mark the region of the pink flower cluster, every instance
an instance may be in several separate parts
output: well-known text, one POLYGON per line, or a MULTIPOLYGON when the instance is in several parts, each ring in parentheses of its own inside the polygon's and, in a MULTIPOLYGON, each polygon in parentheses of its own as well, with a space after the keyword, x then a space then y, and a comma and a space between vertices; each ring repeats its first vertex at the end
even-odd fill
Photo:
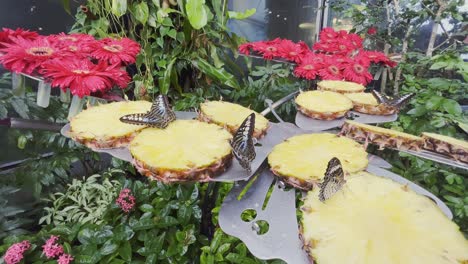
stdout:
POLYGON ((15 264, 20 262, 24 257, 24 253, 28 250, 30 249, 31 245, 29 241, 25 240, 19 243, 16 243, 9 247, 5 254, 3 258, 6 264, 15 264))
POLYGON ((63 246, 57 243, 59 238, 58 236, 51 235, 50 237, 43 246, 43 252, 47 258, 48 259, 57 258, 58 256, 58 264, 69 264, 73 259, 72 255, 66 254, 64 252, 63 246))
POLYGON ((136 42, 127 38, 116 39, 108 38, 97 40, 91 35, 83 34, 68 34, 62 33, 54 35, 43 36, 35 32, 20 29, 14 30, 4 28, 0 33, 0 62, 6 69, 16 73, 30 74, 43 77, 49 81, 55 86, 65 89, 70 88, 71 93, 81 97, 97 92, 104 92, 115 86, 126 88, 131 79, 127 72, 122 67, 136 62, 136 55, 140 52, 140 45, 136 42))
POLYGON ((116 200, 116 204, 126 213, 130 212, 130 210, 132 210, 136 203, 136 200, 134 196, 132 195, 131 194, 131 190, 127 188, 123 188, 125 189, 122 189, 117 199, 116 200))
POLYGON ((240 53, 248 55, 253 51, 263 56, 264 59, 270 60, 275 58, 279 58, 294 62, 297 64, 294 70, 294 74, 299 77, 311 80, 318 78, 325 80, 346 80, 366 85, 372 80, 372 76, 368 70, 372 63, 379 63, 386 66, 393 67, 397 65, 384 54, 376 51, 367 51, 363 49, 363 40, 359 35, 342 30, 336 31, 331 28, 324 28, 320 34, 320 40, 314 44, 311 51, 304 42, 295 43, 289 40, 277 38, 271 41, 262 41, 242 44, 239 48, 240 53))

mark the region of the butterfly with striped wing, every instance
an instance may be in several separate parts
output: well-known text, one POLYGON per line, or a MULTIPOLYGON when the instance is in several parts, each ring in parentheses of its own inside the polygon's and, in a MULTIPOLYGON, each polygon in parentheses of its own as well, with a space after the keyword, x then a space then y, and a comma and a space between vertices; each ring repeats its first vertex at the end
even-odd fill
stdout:
POLYGON ((377 99, 378 103, 383 104, 400 109, 406 105, 409 101, 415 94, 416 93, 411 93, 396 97, 396 98, 391 99, 385 95, 375 90, 372 90, 372 95, 377 99))
POLYGON ((167 96, 163 95, 159 95, 153 102, 151 108, 148 112, 144 113, 140 113, 124 115, 120 119, 121 122, 137 125, 147 125, 147 126, 160 128, 162 129, 167 127, 170 123, 176 119, 175 113, 173 111, 170 107, 167 96))
POLYGON ((333 196, 337 192, 341 189, 346 182, 344 178, 344 172, 340 160, 335 157, 330 160, 328 164, 323 182, 319 186, 320 188, 318 197, 321 202, 324 202, 333 196))
POLYGON ((239 162, 241 166, 245 169, 250 173, 251 171, 251 162, 256 158, 255 148, 253 140, 253 135, 255 124, 255 115, 256 114, 252 113, 244 120, 234 135, 231 142, 231 146, 233 150, 234 155, 239 162))

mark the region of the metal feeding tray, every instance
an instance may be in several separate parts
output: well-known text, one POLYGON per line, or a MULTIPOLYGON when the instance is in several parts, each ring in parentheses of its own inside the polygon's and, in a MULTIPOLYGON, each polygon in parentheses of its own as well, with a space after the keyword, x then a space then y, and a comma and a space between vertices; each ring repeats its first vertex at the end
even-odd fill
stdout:
POLYGON ((398 151, 413 155, 422 158, 434 161, 436 162, 463 169, 468 170, 468 164, 454 160, 444 155, 437 153, 424 150, 419 151, 407 150, 398 150, 398 151))
MULTIPOLYGON (((295 189, 291 188, 288 190, 283 182, 273 175, 266 165, 262 170, 257 177, 253 177, 249 182, 236 183, 224 200, 219 213, 219 225, 225 233, 240 238, 246 245, 252 254, 261 259, 280 259, 291 264, 313 263, 303 249, 303 245, 299 237, 299 227, 297 219, 296 196, 295 189), (245 211, 255 216, 253 220, 245 221, 241 217, 245 211), (269 200, 265 201, 270 187, 272 191, 269 200), (239 200, 240 195, 249 184, 250 187, 239 200), (267 227, 267 231, 260 230, 260 226, 267 227)), ((401 184, 409 186, 412 190, 433 200, 446 216, 452 220, 453 216, 448 207, 438 198, 423 188, 394 173, 369 164, 367 171, 378 176, 389 178, 401 184)))
MULTIPOLYGON (((233 159, 231 166, 222 174, 212 179, 211 181, 220 182, 230 182, 249 179, 256 172, 268 155, 273 147, 288 138, 296 134, 302 132, 296 126, 290 123, 270 123, 270 126, 265 136, 258 140, 255 147, 256 157, 251 163, 252 171, 250 174, 243 168, 242 168, 237 159, 233 159)), ((133 159, 129 150, 126 146, 121 148, 93 149, 93 151, 98 152, 107 153, 114 157, 125 161, 132 162, 133 159)), ((176 112, 176 117, 179 119, 187 119, 185 120, 193 119, 197 116, 195 112, 176 112)), ((62 135, 69 137, 70 126, 67 123, 61 130, 62 135)))
MULTIPOLYGON (((321 131, 343 126, 346 119, 345 117, 334 120, 327 121, 325 120, 319 120, 308 117, 305 115, 298 111, 295 118, 295 122, 297 126, 305 130, 314 131, 321 131)), ((353 117, 353 120, 360 123, 371 124, 383 123, 390 122, 397 120, 398 116, 397 114, 387 115, 371 115, 360 113, 354 111, 350 111, 350 116, 353 117)))

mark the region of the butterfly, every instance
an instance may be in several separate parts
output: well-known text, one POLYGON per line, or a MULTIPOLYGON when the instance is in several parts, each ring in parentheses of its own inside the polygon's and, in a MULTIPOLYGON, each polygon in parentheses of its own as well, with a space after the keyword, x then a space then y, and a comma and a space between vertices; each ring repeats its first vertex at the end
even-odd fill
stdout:
POLYGON ((415 95, 415 93, 411 93, 404 95, 391 99, 385 95, 380 93, 376 90, 372 90, 373 95, 377 100, 380 104, 384 104, 392 107, 401 108, 408 103, 411 98, 415 95))
POLYGON ((334 156, 328 163, 325 175, 324 180, 319 186, 320 188, 318 197, 321 202, 324 202, 333 196, 337 192, 341 189, 346 182, 344 178, 344 172, 340 160, 334 156))
POLYGON ((253 135, 255 124, 255 115, 256 114, 252 113, 244 120, 236 132, 231 142, 231 146, 233 150, 234 155, 239 162, 241 166, 245 169, 250 173, 251 171, 251 167, 250 163, 254 160, 256 156, 254 144, 253 139, 253 135))
POLYGON ((151 108, 148 112, 144 113, 140 113, 124 115, 120 119, 121 122, 138 125, 146 125, 151 127, 164 128, 168 126, 170 122, 174 121, 176 118, 175 114, 169 105, 168 101, 167 96, 163 95, 159 95, 153 102, 151 108))

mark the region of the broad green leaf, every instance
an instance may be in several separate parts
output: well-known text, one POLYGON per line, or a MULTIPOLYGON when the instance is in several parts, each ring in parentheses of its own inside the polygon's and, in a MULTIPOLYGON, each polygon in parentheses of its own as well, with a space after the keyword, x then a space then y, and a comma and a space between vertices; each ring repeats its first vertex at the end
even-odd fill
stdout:
POLYGON ((70 2, 70 0, 61 0, 62 4, 63 7, 66 12, 70 15, 71 15, 70 2))
POLYGON ((141 2, 135 6, 135 18, 144 25, 145 25, 149 17, 149 10, 146 2, 144 1, 142 2, 141 2))
POLYGON ((464 133, 468 133, 468 124, 464 123, 460 121, 457 121, 458 126, 464 131, 466 132, 464 133))
POLYGON ((115 16, 120 17, 126 13, 127 11, 127 0, 112 0, 112 4, 111 11, 115 16))
POLYGON ((129 241, 125 241, 120 247, 118 253, 119 251, 119 254, 125 261, 130 262, 132 257, 132 252, 131 245, 129 241))
POLYGON ((160 92, 163 94, 167 94, 169 90, 170 86, 172 70, 174 64, 176 60, 176 58, 173 58, 167 67, 164 73, 164 77, 162 78, 162 82, 160 86, 160 92))
POLYGON ((188 19, 191 25, 194 29, 200 29, 204 27, 207 23, 208 21, 208 15, 205 8, 205 0, 187 0, 186 4, 185 6, 188 19))
POLYGON ((255 14, 256 12, 256 8, 251 8, 253 9, 248 9, 243 12, 228 11, 228 14, 229 18, 234 19, 239 19, 237 20, 245 19, 255 14))
POLYGON ((457 101, 450 99, 444 99, 442 106, 443 106, 444 110, 448 112, 450 114, 457 116, 461 114, 462 113, 462 109, 460 105, 459 105, 457 101))
POLYGON ((107 241, 106 241, 100 250, 100 253, 103 255, 108 255, 114 253, 118 248, 118 244, 117 244, 111 239, 107 241))
POLYGON ((441 61, 439 62, 437 62, 433 64, 432 65, 430 68, 430 70, 437 70, 448 66, 447 62, 441 61))
POLYGON ((144 212, 150 212, 154 209, 152 205, 148 204, 144 204, 140 206, 139 209, 144 212))
POLYGON ((433 96, 428 100, 427 100, 426 104, 426 108, 429 110, 434 110, 439 108, 442 103, 444 99, 443 97, 439 96, 433 96))
POLYGON ((240 89, 240 87, 237 81, 234 76, 222 68, 217 68, 210 64, 205 60, 198 58, 197 60, 193 62, 194 66, 196 67, 206 74, 211 78, 221 82, 222 83, 226 85, 236 89, 240 89))
POLYGON ((3 105, 0 105, 0 118, 2 118, 2 119, 7 117, 8 113, 8 112, 7 108, 3 105))

